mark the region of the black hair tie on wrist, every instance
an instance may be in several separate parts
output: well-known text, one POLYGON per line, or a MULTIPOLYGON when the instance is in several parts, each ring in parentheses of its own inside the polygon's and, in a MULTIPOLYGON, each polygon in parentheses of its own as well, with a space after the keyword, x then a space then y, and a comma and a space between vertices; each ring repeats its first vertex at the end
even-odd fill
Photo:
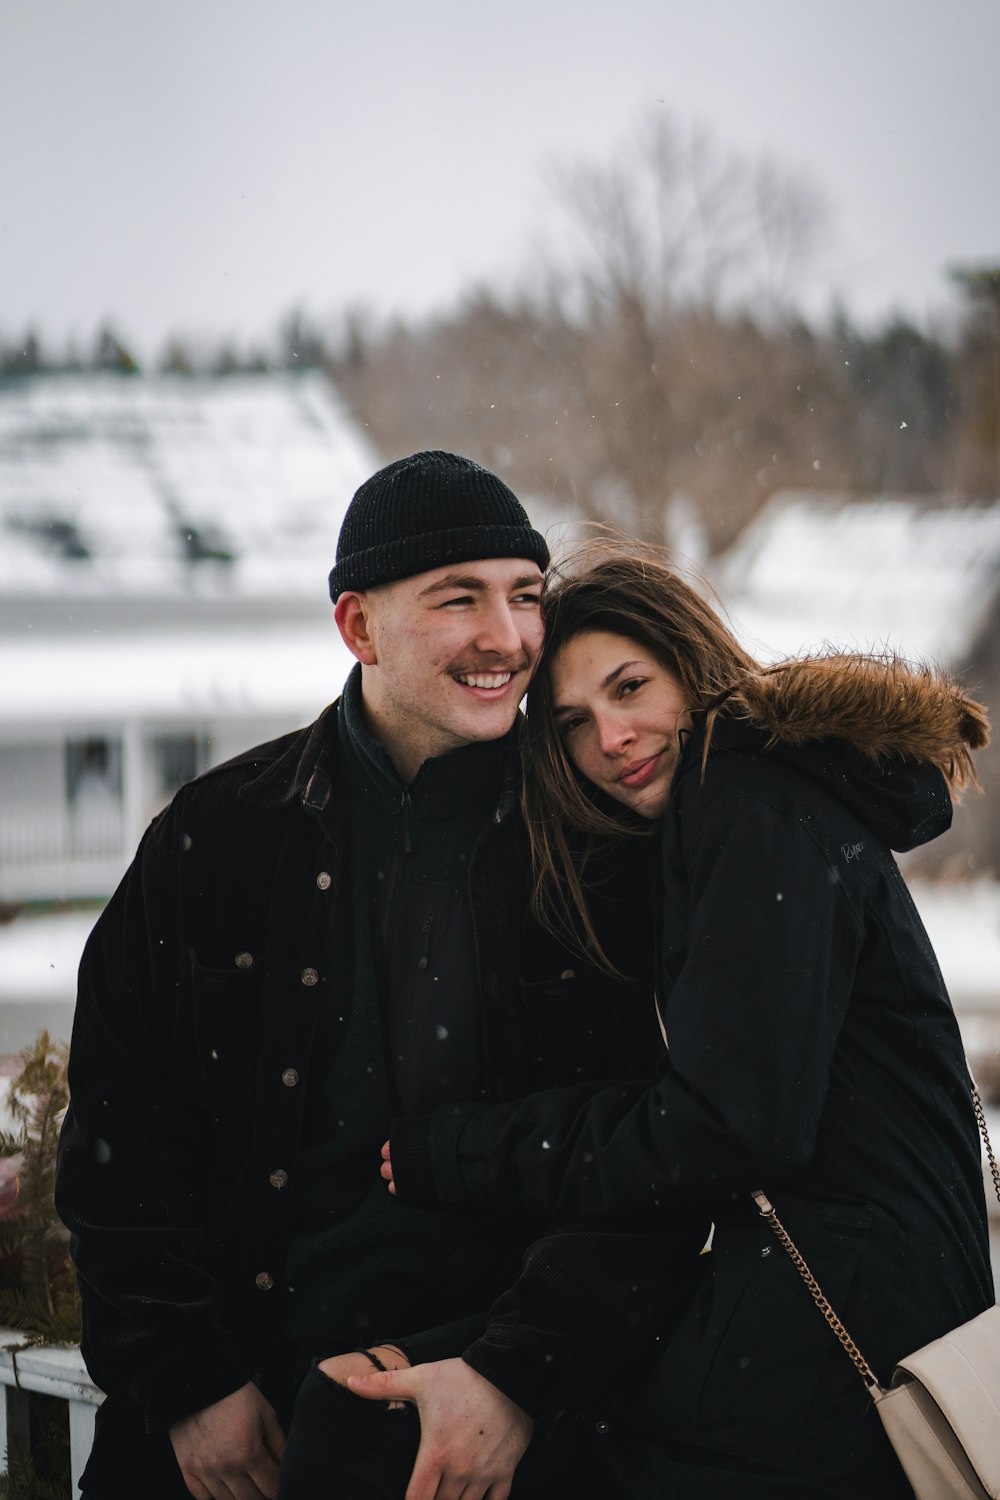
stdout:
POLYGON ((372 1364, 378 1370, 389 1374, 388 1368, 377 1355, 368 1349, 361 1349, 357 1351, 364 1355, 372 1364))

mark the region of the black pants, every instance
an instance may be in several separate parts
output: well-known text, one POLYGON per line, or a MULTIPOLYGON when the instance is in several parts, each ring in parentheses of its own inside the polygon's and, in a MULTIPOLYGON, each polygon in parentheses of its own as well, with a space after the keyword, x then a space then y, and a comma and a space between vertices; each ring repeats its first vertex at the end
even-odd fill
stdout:
MULTIPOLYGON (((314 1367, 305 1378, 299 1393, 281 1467, 278 1500, 403 1500, 416 1456, 420 1435, 418 1411, 411 1404, 397 1409, 356 1396, 314 1367)), ((619 1500, 623 1492, 605 1475, 600 1453, 600 1438, 582 1430, 562 1438, 535 1435, 515 1475, 510 1500, 551 1500, 560 1496, 586 1496, 595 1500, 619 1500)))

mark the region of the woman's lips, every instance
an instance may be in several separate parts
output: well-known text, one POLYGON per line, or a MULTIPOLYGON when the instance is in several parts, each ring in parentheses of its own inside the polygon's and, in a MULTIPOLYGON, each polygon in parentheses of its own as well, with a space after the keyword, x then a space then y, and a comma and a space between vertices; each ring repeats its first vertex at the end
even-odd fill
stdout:
POLYGON ((617 779, 619 783, 632 789, 644 787, 657 773, 662 757, 662 751, 655 755, 630 764, 620 775, 617 779))

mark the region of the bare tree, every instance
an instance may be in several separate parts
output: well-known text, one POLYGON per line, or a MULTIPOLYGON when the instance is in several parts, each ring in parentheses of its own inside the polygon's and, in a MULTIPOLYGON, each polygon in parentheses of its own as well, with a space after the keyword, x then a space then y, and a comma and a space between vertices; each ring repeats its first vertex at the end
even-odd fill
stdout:
POLYGON ((631 145, 603 165, 575 164, 551 173, 553 192, 589 247, 589 259, 574 268, 590 296, 612 306, 618 299, 641 299, 652 323, 662 323, 680 307, 696 306, 714 311, 752 303, 759 317, 761 296, 783 311, 795 279, 813 249, 827 216, 822 198, 804 179, 765 156, 754 160, 721 145, 705 127, 682 128, 669 114, 659 113, 642 122, 631 145))
MULTIPOLYGON (((741 434, 746 428, 755 386, 733 391, 731 350, 721 333, 740 311, 752 309, 756 322, 775 322, 787 311, 793 278, 806 259, 824 220, 822 204, 813 188, 767 159, 754 161, 721 147, 706 129, 683 129, 667 114, 657 114, 643 123, 631 147, 606 164, 566 167, 554 176, 554 192, 584 241, 584 257, 564 273, 568 306, 585 325, 589 336, 584 371, 587 392, 602 433, 609 471, 626 497, 624 513, 610 517, 648 535, 662 535, 667 504, 683 488, 698 504, 717 483, 717 465, 706 465, 703 485, 691 460, 719 450, 720 436, 703 431, 706 410, 741 434)), ((747 485, 731 504, 732 524, 714 528, 713 545, 721 545, 761 497, 757 486, 747 485)))
POLYGON ((963 485, 973 494, 992 499, 1000 495, 1000 266, 953 269, 951 275, 966 294, 968 311, 962 340, 963 392, 966 419, 961 466, 963 485))

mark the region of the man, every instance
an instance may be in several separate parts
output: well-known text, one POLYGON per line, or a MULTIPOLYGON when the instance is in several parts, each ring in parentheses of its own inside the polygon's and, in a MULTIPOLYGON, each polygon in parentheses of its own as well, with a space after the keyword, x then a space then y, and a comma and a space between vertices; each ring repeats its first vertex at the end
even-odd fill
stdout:
MULTIPOLYGON (((635 1072, 637 1054, 653 1057, 653 1007, 623 986, 612 1007, 590 974, 525 924, 525 845, 518 813, 517 709, 541 647, 540 590, 549 552, 508 487, 468 459, 433 451, 392 463, 360 487, 346 515, 329 584, 339 630, 358 661, 342 697, 311 727, 250 751, 190 783, 148 830, 133 865, 96 926, 83 958, 70 1068, 72 1101, 61 1144, 57 1205, 72 1234, 84 1305, 84 1357, 107 1397, 83 1483, 85 1495, 248 1500, 274 1496, 291 1401, 309 1357, 375 1346, 398 1364, 466 1354, 483 1331, 483 1312, 517 1277, 521 1254, 540 1226, 404 1208, 387 1197, 377 1171, 390 1117, 450 1100, 513 1098, 533 1086, 635 1072), (578 1034, 566 1036, 565 1015, 579 1018, 578 1034)), ((491 1379, 516 1399, 543 1356, 506 1305, 504 1334, 482 1355, 491 1379)), ((367 1354, 345 1368, 371 1368, 367 1354)))

